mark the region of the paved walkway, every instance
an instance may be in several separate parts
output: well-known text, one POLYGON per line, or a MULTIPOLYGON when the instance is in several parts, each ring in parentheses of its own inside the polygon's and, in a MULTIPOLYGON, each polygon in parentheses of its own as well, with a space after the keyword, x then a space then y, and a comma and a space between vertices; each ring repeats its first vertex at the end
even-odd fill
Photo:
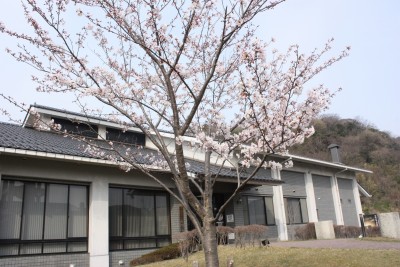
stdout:
POLYGON ((333 240, 318 240, 296 241, 289 241, 275 242, 271 242, 271 246, 280 247, 290 247, 311 248, 330 248, 353 249, 395 249, 400 250, 400 242, 390 242, 376 241, 372 241, 353 239, 335 239, 333 240))

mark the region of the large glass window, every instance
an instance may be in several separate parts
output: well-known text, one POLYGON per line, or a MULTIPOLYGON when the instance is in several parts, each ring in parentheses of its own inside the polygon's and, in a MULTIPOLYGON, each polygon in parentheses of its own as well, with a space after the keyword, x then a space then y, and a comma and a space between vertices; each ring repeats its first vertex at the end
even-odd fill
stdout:
POLYGON ((137 249, 161 247, 170 243, 171 239, 170 234, 170 226, 168 194, 164 192, 122 188, 109 188, 109 222, 110 244, 110 250, 137 249))
POLYGON ((273 201, 272 197, 256 196, 243 196, 242 199, 244 206, 244 217, 246 225, 252 224, 269 225, 275 225, 275 218, 273 205, 273 201))
POLYGON ((306 200, 305 198, 285 198, 285 204, 286 216, 287 224, 296 224, 307 223, 308 221, 308 216, 306 200))
POLYGON ((77 252, 83 252, 87 251, 87 237, 88 191, 87 186, 24 181, 4 179, 1 182, 0 207, 0 256, 11 255, 77 252))

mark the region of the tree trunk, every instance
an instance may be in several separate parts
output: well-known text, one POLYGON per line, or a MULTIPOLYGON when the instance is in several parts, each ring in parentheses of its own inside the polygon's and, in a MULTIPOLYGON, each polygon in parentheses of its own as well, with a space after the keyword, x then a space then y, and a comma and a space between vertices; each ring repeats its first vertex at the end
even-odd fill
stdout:
POLYGON ((212 210, 211 212, 211 218, 210 218, 208 213, 207 215, 203 222, 203 248, 205 256, 205 266, 208 267, 218 267, 219 265, 218 251, 217 247, 218 247, 216 235, 216 226, 214 222, 212 220, 212 210))

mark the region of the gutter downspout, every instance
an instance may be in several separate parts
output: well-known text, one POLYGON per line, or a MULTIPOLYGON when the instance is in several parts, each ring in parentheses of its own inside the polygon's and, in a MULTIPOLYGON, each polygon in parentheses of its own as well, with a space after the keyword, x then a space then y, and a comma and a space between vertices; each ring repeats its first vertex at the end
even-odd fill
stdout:
POLYGON ((370 198, 373 196, 367 192, 358 182, 357 184, 358 190, 366 197, 370 198))

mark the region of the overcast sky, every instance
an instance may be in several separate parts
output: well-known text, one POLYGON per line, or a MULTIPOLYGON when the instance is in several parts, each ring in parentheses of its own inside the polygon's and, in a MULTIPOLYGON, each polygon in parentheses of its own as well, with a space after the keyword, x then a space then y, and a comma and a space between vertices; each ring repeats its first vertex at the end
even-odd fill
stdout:
MULTIPOLYGON (((254 22, 259 25, 258 33, 261 39, 269 40, 273 36, 276 40, 275 47, 283 51, 291 44, 299 44, 301 50, 306 52, 318 47, 322 48, 326 41, 331 37, 335 38, 334 49, 337 53, 347 46, 351 46, 350 56, 341 61, 320 76, 314 82, 318 84, 322 83, 334 90, 342 86, 342 91, 333 99, 329 114, 336 114, 343 118, 359 118, 395 136, 400 136, 400 93, 399 89, 400 67, 400 1, 396 0, 289 0, 273 10, 264 14, 254 22)), ((35 85, 31 80, 32 69, 24 64, 16 62, 4 51, 6 47, 13 48, 16 42, 1 35, 0 44, 0 92, 12 96, 18 101, 30 104, 34 103, 78 111, 77 107, 72 102, 73 98, 66 95, 49 95, 35 92, 35 85)), ((0 20, 7 25, 17 29, 24 30, 25 24, 18 1, 10 1, 5 2, 0 10, 0 20)), ((0 98, 0 106, 6 107, 15 119, 23 119, 23 114, 0 98)), ((4 116, 0 116, 0 121, 8 121, 4 116)))

